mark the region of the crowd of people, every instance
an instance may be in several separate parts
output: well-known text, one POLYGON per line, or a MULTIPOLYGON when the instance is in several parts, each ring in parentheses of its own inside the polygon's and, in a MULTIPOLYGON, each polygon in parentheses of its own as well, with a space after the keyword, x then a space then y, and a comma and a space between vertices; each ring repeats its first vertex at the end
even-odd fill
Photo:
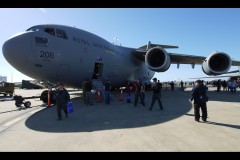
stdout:
MULTIPOLYGON (((143 107, 145 107, 145 90, 152 90, 152 97, 151 102, 148 108, 151 112, 157 100, 159 108, 161 110, 164 109, 161 99, 162 96, 161 93, 163 86, 166 90, 169 86, 171 89, 171 91, 174 91, 174 86, 179 85, 180 90, 184 91, 187 84, 187 82, 180 81, 178 84, 174 81, 161 83, 157 78, 153 78, 153 83, 149 84, 145 84, 140 80, 138 79, 134 81, 127 81, 124 94, 126 95, 126 103, 132 103, 132 107, 138 107, 139 103, 143 107)), ((221 80, 210 82, 204 82, 200 80, 196 80, 198 81, 188 83, 188 85, 193 86, 191 94, 189 99, 190 103, 194 106, 194 113, 195 121, 199 122, 200 116, 200 108, 202 112, 202 119, 205 123, 207 120, 207 106, 206 104, 208 100, 207 92, 208 88, 207 85, 211 84, 217 87, 217 92, 221 92, 221 87, 223 87, 223 91, 229 91, 232 93, 236 93, 237 82, 233 80, 228 82, 224 80, 222 82, 221 80)), ((58 120, 62 120, 61 110, 65 111, 64 112, 66 117, 68 117, 67 109, 66 104, 70 99, 69 93, 67 91, 63 86, 63 84, 59 84, 59 86, 56 92, 56 102, 57 106, 58 120)), ((93 85, 90 79, 85 79, 82 84, 83 98, 84 104, 89 105, 93 105, 93 96, 96 92, 93 87, 93 85)), ((101 92, 104 100, 107 105, 111 104, 111 82, 107 79, 103 84, 101 92)), ((122 90, 120 94, 123 94, 122 90)))
POLYGON ((217 88, 217 92, 220 92, 222 87, 224 92, 225 91, 232 93, 230 94, 235 94, 237 89, 238 86, 239 88, 239 83, 235 80, 231 80, 227 81, 225 80, 221 81, 220 79, 216 81, 214 81, 212 82, 213 86, 216 86, 217 88))

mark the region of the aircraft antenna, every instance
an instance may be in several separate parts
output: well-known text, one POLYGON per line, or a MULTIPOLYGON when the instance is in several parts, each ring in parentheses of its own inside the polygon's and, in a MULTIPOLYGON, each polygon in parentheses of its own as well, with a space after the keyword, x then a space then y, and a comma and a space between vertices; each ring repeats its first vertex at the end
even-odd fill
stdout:
POLYGON ((115 45, 117 45, 117 41, 120 40, 116 37, 114 37, 115 41, 116 41, 115 45))
POLYGON ((13 83, 13 72, 11 72, 11 83, 13 83))

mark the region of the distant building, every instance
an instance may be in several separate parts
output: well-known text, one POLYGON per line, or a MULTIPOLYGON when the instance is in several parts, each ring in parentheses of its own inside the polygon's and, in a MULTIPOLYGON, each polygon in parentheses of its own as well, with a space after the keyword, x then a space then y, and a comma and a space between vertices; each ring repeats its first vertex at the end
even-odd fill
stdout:
POLYGON ((7 76, 0 76, 0 82, 4 82, 2 81, 7 82, 7 76))

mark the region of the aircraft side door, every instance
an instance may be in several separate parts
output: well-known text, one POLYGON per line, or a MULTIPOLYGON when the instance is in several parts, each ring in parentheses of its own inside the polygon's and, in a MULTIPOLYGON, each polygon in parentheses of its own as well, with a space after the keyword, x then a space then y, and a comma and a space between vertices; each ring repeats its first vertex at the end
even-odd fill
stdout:
POLYGON ((100 63, 96 62, 94 66, 94 71, 92 77, 92 79, 97 79, 101 78, 103 72, 103 68, 104 64, 102 63, 100 63))

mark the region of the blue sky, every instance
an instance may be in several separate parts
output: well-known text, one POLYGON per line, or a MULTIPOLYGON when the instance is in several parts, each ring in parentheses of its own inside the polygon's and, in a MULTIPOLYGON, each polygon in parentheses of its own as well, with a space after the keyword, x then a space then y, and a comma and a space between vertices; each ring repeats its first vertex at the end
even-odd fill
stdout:
MULTIPOLYGON (((0 47, 2 48, 3 43, 11 36, 18 32, 24 31, 32 26, 39 24, 60 24, 72 26, 94 33, 111 42, 115 42, 114 37, 117 37, 122 46, 133 47, 137 48, 146 44, 149 40, 153 43, 175 45, 180 47, 176 49, 167 50, 176 53, 186 54, 206 56, 210 55, 213 51, 222 51, 229 54, 233 59, 240 60, 240 9, 234 8, 229 9, 225 8, 217 9, 206 8, 196 9, 174 8, 138 9, 134 8, 122 9, 113 8, 113 9, 98 8, 90 9, 80 9, 82 8, 70 9, 44 8, 10 9, 0 8, 0 17, 1 23, 0 28, 1 32, 0 37, 0 47)), ((193 70, 190 65, 180 65, 180 70, 173 63, 168 71, 160 73, 156 73, 155 76, 162 81, 179 80, 186 80, 190 77, 206 76, 201 69, 201 65, 197 65, 193 70)), ((26 80, 30 78, 22 74, 9 65, 1 53, 0 56, 0 75, 7 76, 10 83, 13 78, 13 82, 18 82, 24 79, 26 80)), ((239 69, 237 67, 232 67, 231 70, 239 69)))

